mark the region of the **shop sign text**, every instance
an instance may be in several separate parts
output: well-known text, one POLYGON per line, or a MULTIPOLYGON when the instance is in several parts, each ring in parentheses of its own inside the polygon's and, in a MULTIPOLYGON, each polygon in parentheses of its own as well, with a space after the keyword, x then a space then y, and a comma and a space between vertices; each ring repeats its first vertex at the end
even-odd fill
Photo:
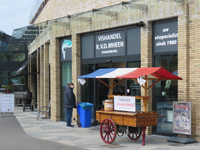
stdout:
POLYGON ((0 112, 14 112, 14 94, 1 94, 0 97, 0 105, 1 107, 0 112))
POLYGON ((154 39, 153 37, 154 45, 154 51, 157 52, 162 52, 173 51, 177 51, 178 43, 178 36, 177 21, 176 20, 172 21, 159 23, 154 25, 154 39))
POLYGON ((96 57, 100 57, 113 56, 123 55, 125 54, 125 50, 124 31, 119 31, 117 32, 112 32, 104 34, 96 35, 96 57))

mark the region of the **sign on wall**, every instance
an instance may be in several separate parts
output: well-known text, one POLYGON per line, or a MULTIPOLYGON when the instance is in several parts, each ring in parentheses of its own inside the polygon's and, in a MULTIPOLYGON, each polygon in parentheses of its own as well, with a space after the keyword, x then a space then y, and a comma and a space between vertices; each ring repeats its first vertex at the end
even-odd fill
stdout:
POLYGON ((154 25, 154 32, 153 36, 154 46, 154 52, 160 52, 177 51, 178 49, 178 27, 177 20, 175 19, 171 20, 159 22, 156 22, 154 25))
POLYGON ((88 34, 90 35, 85 34, 87 35, 82 35, 81 38, 81 51, 82 59, 94 58, 94 34, 88 34))
POLYGON ((72 58, 71 54, 72 55, 71 51, 72 49, 72 44, 71 37, 63 39, 62 38, 60 42, 61 48, 60 52, 61 50, 61 61, 66 60, 71 60, 72 58))
POLYGON ((176 133, 182 134, 191 135, 191 102, 184 102, 178 101, 174 101, 173 104, 173 132, 176 133))
POLYGON ((106 32, 98 34, 95 35, 95 43, 96 57, 105 57, 116 56, 120 56, 125 55, 125 30, 117 30, 119 31, 106 32))
POLYGON ((1 94, 0 97, 0 112, 14 112, 14 94, 1 94))
POLYGON ((135 97, 129 96, 114 96, 114 110, 122 111, 126 111, 135 112, 136 110, 135 97))

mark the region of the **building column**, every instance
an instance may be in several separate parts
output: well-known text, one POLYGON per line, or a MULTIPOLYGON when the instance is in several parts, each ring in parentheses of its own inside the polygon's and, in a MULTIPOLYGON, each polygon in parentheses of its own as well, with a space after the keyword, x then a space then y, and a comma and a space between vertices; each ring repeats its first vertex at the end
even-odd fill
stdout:
MULTIPOLYGON (((200 27, 199 25, 200 21, 199 15, 200 17, 199 8, 198 10, 199 4, 199 2, 190 2, 185 4, 185 11, 186 13, 184 15, 178 16, 178 75, 184 79, 179 81, 178 82, 178 101, 192 102, 191 103, 191 137, 199 141, 200 139, 200 125, 199 127, 200 120, 200 116, 198 115, 200 110, 200 104, 199 100, 200 96, 198 93, 200 93, 199 86, 200 85, 199 76, 200 72, 199 67, 200 62, 199 59, 199 48, 200 44, 199 43, 200 27)), ((186 137, 185 135, 179 134, 180 137, 186 137)))
POLYGON ((33 100, 32 98, 32 104, 35 109, 35 103, 36 105, 35 101, 36 103, 35 91, 36 93, 34 86, 35 88, 35 74, 31 74, 31 73, 36 71, 33 70, 33 65, 34 59, 32 59, 29 64, 29 74, 30 72, 29 77, 29 85, 30 83, 29 88, 30 92, 32 92, 32 96, 33 100))
MULTIPOLYGON (((30 91, 31 81, 31 77, 32 76, 28 75, 28 88, 30 91)), ((28 65, 28 73, 31 72, 32 60, 28 63, 27 67, 28 65)), ((28 58, 29 60, 29 57, 28 58)))
POLYGON ((60 82, 61 84, 60 75, 60 48, 59 39, 53 38, 51 38, 50 41, 50 50, 51 48, 50 54, 50 58, 51 62, 50 67, 51 87, 51 121, 60 121, 60 82))
POLYGON ((37 72, 39 72, 39 74, 37 74, 37 107, 38 109, 41 105, 40 104, 41 99, 40 101, 40 52, 38 52, 37 55, 37 72))
POLYGON ((193 41, 195 45, 194 50, 195 48, 195 55, 191 50, 194 65, 190 65, 190 67, 194 67, 191 73, 192 77, 191 75, 190 80, 193 82, 189 85, 191 86, 191 91, 193 91, 193 93, 190 92, 190 98, 192 97, 192 136, 190 137, 197 139, 195 140, 200 141, 200 114, 199 116, 200 108, 200 82, 199 78, 200 72, 200 41, 200 11, 199 9, 200 3, 199 1, 197 2, 198 1, 194 2, 192 11, 197 13, 195 13, 193 14, 192 29, 194 29, 194 35, 191 40, 193 41), (193 86, 195 83, 195 87, 193 86), (192 96, 195 95, 195 97, 192 96))
POLYGON ((44 81, 44 48, 42 45, 40 48, 40 85, 39 83, 40 87, 40 107, 43 106, 44 106, 44 83, 43 85, 44 81))
MULTIPOLYGON (((44 79, 43 85, 44 89, 44 106, 48 106, 49 102, 49 44, 45 43, 44 46, 44 56, 43 54, 44 58, 44 70, 43 68, 44 72, 44 77, 43 75, 44 79)), ((49 114, 44 114, 47 115, 49 114)))
MULTIPOLYGON (((72 36, 72 82, 74 83, 75 87, 74 92, 76 97, 76 101, 77 103, 81 101, 81 86, 79 82, 78 84, 78 76, 82 75, 81 74, 81 61, 80 44, 80 35, 74 34, 72 36)), ((75 107, 73 110, 73 114, 72 118, 76 118, 74 119, 77 120, 77 110, 75 107)), ((72 123, 76 123, 76 121, 72 120, 72 123)))
MULTIPOLYGON (((141 67, 152 67, 152 35, 152 23, 150 22, 145 22, 145 26, 141 28, 141 67)), ((151 88, 147 90, 147 96, 151 97, 150 98, 148 102, 147 109, 147 111, 152 111, 152 88, 151 88)), ((146 134, 152 134, 152 128, 150 125, 146 130, 146 134)), ((141 94, 142 96, 145 95, 145 92, 143 88, 141 88, 141 94)), ((141 111, 144 111, 144 106, 142 100, 141 103, 141 111)), ((147 81, 147 86, 150 86, 152 83, 152 81, 147 81)))
MULTIPOLYGON (((184 79, 179 81, 178 82, 178 101, 188 101, 189 99, 189 18, 187 10, 188 12, 188 4, 185 5, 186 14, 179 16, 178 17, 178 76, 179 76, 184 79)), ((181 136, 180 134, 179 136, 181 136)))

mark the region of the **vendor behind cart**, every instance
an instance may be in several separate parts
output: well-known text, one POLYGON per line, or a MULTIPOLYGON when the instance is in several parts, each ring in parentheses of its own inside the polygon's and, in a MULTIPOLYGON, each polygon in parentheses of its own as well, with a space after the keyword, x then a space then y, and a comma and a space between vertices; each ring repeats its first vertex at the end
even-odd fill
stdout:
MULTIPOLYGON (((113 94, 115 95, 119 95, 117 94, 122 95, 123 93, 123 92, 122 88, 118 85, 113 88, 113 94)), ((114 85, 118 84, 118 80, 114 80, 114 85)))

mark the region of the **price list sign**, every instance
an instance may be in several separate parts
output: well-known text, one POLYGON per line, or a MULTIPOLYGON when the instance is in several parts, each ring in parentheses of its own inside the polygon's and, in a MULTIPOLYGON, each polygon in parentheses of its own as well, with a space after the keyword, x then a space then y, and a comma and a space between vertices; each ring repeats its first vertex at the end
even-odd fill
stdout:
POLYGON ((1 112, 14 112, 14 94, 1 94, 0 96, 1 96, 0 100, 2 101, 0 101, 1 105, 1 112))

